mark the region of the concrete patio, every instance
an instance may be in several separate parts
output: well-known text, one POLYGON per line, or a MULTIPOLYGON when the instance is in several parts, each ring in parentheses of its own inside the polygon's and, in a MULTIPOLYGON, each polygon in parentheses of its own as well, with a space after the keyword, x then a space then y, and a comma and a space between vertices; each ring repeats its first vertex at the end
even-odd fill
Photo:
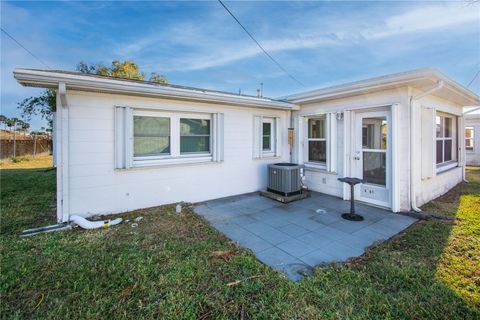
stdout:
POLYGON ((348 221, 341 218, 341 214, 349 211, 350 203, 328 195, 312 192, 310 198, 286 204, 262 197, 257 193, 253 193, 209 201, 195 206, 195 212, 209 221, 211 225, 244 248, 250 249, 261 262, 286 275, 291 280, 297 281, 310 272, 314 266, 325 263, 345 261, 353 257, 361 256, 367 248, 375 242, 387 239, 402 231, 417 220, 410 217, 393 213, 377 208, 357 203, 356 209, 366 220, 359 222, 348 221))

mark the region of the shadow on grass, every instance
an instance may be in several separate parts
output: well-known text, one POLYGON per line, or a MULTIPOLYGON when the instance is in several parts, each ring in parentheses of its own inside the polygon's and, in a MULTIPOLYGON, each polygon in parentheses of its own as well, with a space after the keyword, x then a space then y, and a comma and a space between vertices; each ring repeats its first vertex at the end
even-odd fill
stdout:
POLYGON ((0 191, 1 211, 1 234, 19 234, 23 229, 55 223, 56 200, 56 195, 55 170, 48 168, 18 169, 1 169, 0 173, 1 193, 0 191))
MULTIPOLYGON (((201 219, 187 210, 181 215, 176 214, 174 206, 165 206, 135 211, 125 215, 131 221, 106 230, 77 230, 22 239, 15 236, 1 237, 2 269, 0 285, 2 318, 75 318, 82 314, 92 318, 112 318, 223 319, 242 318, 316 319, 321 318, 346 319, 479 319, 480 312, 476 304, 476 291, 467 291, 476 278, 470 277, 476 268, 464 261, 478 261, 478 252, 472 244, 471 236, 478 235, 478 222, 474 215, 466 214, 478 198, 478 189, 469 184, 470 191, 462 193, 459 207, 454 210, 457 218, 453 224, 440 221, 421 221, 394 238, 369 250, 361 260, 344 265, 317 268, 313 276, 296 283, 290 282, 277 273, 259 263, 251 253, 241 249, 227 261, 209 258, 212 252, 220 250, 238 250, 235 246, 201 219), (143 217, 136 228, 132 228, 132 219, 138 216, 143 217), (235 281, 256 277, 233 286, 227 285, 235 281)), ((10 219, 5 226, 2 222, 2 234, 12 235, 27 227, 46 224, 42 219, 54 219, 55 187, 55 173, 37 169, 21 170, 2 170, 2 201, 11 201, 1 213, 10 219), (4 191, 4 181, 11 183, 4 191)))
POLYGON ((436 268, 436 274, 437 278, 473 307, 480 308, 480 193, 480 168, 476 167, 467 169, 467 176, 470 183, 462 183, 443 196, 435 200, 436 204, 440 206, 444 205, 450 216, 454 211, 454 221, 450 228, 448 238, 444 241, 443 250, 436 268))

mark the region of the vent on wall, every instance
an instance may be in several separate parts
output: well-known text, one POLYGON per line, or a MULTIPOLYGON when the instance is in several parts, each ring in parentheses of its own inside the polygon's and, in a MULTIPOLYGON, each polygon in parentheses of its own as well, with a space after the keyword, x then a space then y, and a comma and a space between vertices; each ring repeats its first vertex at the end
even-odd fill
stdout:
POLYGON ((301 176, 301 172, 302 166, 297 164, 289 163, 279 163, 268 165, 268 185, 267 189, 272 192, 286 196, 300 194, 302 190, 301 176))

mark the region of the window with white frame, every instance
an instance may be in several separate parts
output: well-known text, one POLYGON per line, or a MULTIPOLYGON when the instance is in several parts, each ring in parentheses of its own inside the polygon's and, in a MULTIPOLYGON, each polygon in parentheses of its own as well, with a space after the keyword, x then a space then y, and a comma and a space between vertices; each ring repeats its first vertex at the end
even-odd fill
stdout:
POLYGON ((224 158, 224 115, 221 113, 181 112, 150 109, 137 109, 126 106, 115 106, 115 169, 128 169, 134 167, 180 164, 202 162, 222 162, 224 158))
POLYGON ((308 157, 308 162, 317 163, 321 165, 326 165, 327 159, 327 146, 326 131, 327 129, 325 116, 320 116, 322 117, 308 118, 308 135, 307 133, 308 147, 307 145, 308 151, 307 153, 308 157))
POLYGON ((182 117, 180 120, 180 154, 210 154, 210 142, 211 138, 210 134, 211 130, 211 119, 192 118, 182 117))
POLYGON ((174 113, 151 111, 133 110, 133 156, 135 161, 171 158, 178 158, 196 156, 207 156, 211 154, 211 114, 192 114, 174 113))
POLYGON ((456 124, 457 120, 455 116, 443 113, 437 113, 436 118, 436 162, 437 166, 441 166, 445 164, 452 163, 457 159, 456 144, 456 124))
POLYGON ((134 157, 166 156, 170 155, 170 136, 171 134, 170 117, 158 117, 150 115, 136 115, 132 118, 134 122, 133 127, 133 147, 134 157))
POLYGON ((266 159, 274 157, 278 157, 281 153, 281 136, 280 118, 271 116, 253 115, 253 122, 253 159, 266 159))
POLYGON ((473 151, 474 149, 474 127, 465 127, 465 147, 467 151, 473 151))
POLYGON ((262 152, 265 153, 272 153, 274 152, 275 144, 275 140, 274 136, 275 132, 274 127, 274 119, 272 118, 267 118, 263 117, 262 122, 262 152))

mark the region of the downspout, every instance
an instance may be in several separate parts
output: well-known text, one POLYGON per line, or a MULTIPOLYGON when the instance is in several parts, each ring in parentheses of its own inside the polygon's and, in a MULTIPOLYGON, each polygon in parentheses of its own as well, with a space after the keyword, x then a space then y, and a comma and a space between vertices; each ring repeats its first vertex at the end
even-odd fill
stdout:
MULTIPOLYGON (((68 135, 69 125, 68 106, 66 84, 62 82, 59 82, 58 87, 58 94, 61 105, 56 107, 58 113, 58 107, 60 107, 60 114, 58 126, 61 126, 61 135, 60 139, 61 143, 59 150, 56 151, 61 153, 61 159, 57 165, 57 168, 61 166, 61 178, 60 176, 61 186, 60 202, 61 204, 61 222, 69 222, 69 177, 68 172, 69 168, 68 149, 68 135)), ((57 139, 59 138, 57 134, 57 139)))
POLYGON ((435 86, 428 90, 417 95, 412 95, 409 102, 410 106, 410 151, 409 157, 410 173, 410 202, 412 210, 417 212, 421 212, 421 209, 417 207, 416 203, 415 186, 415 175, 414 169, 415 167, 413 161, 415 134, 415 120, 413 115, 414 107, 413 102, 422 98, 440 89, 444 86, 443 80, 439 80, 435 86))

